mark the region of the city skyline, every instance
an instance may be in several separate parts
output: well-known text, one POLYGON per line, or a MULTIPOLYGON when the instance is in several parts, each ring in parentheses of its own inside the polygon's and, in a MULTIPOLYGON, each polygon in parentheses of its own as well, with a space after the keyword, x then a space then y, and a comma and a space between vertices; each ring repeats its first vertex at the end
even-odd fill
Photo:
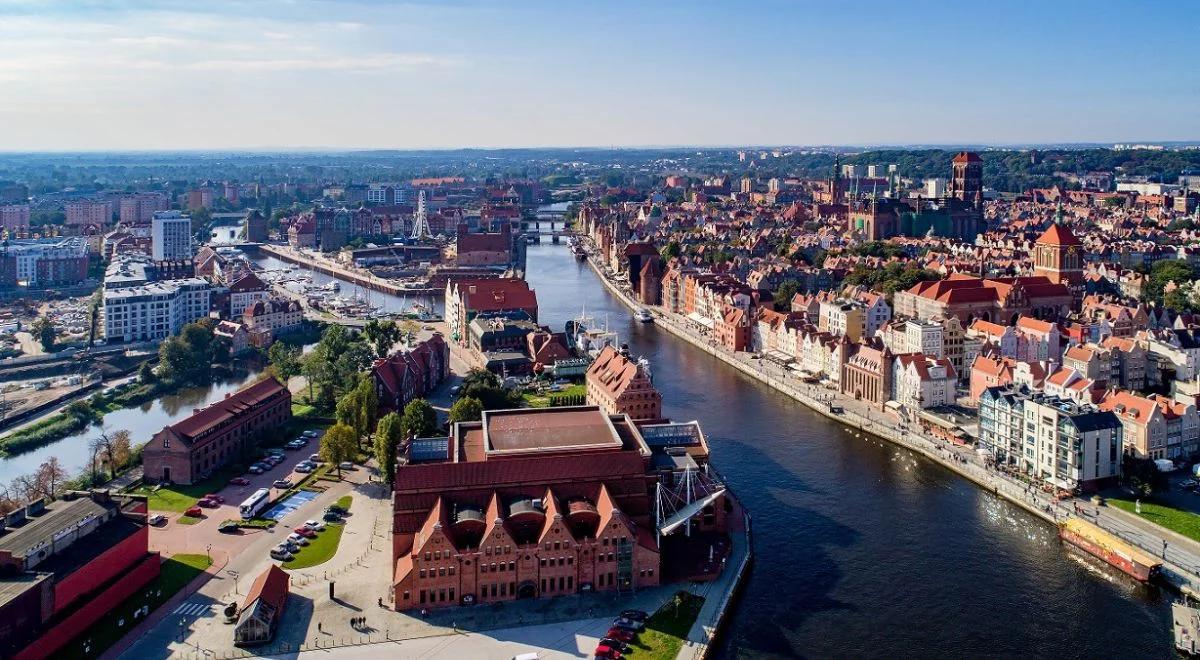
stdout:
MULTIPOLYGON (((750 6, 608 3, 600 7, 527 2, 517 6, 468 1, 445 4, 358 2, 207 3, 201 7, 175 2, 67 3, 0 1, 0 80, 8 90, 0 104, 0 151, 499 148, 844 144, 849 145, 1089 143, 1187 141, 1198 139, 1195 117, 1177 110, 1200 100, 1194 72, 1176 65, 1196 52, 1185 40, 1115 40, 1110 32, 1131 13, 1128 8, 1071 3, 1017 3, 989 11, 947 3, 858 3, 854 17, 824 4, 764 2, 750 6)), ((1156 5, 1155 14, 1184 20, 1194 5, 1156 5)))

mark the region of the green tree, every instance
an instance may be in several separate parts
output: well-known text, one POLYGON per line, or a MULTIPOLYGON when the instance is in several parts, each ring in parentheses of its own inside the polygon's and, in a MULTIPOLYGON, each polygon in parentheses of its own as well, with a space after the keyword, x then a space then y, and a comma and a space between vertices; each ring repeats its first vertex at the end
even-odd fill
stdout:
POLYGON ((367 429, 362 412, 362 405, 358 391, 354 390, 342 396, 338 401, 335 407, 335 417, 338 423, 352 428, 355 432, 357 438, 361 438, 366 435, 367 429))
POLYGON ((1178 286, 1196 279, 1195 269, 1186 260, 1163 260, 1154 263, 1150 270, 1149 279, 1143 293, 1143 297, 1148 301, 1163 302, 1164 290, 1168 283, 1173 282, 1178 286))
POLYGON ((482 402, 475 398, 471 397, 460 397, 451 407, 449 413, 449 422, 452 424, 457 422, 478 421, 482 418, 483 407, 482 402))
POLYGON ((354 459, 358 449, 358 435, 354 428, 338 422, 327 430, 321 439, 319 452, 322 459, 328 462, 338 466, 338 477, 341 477, 340 463, 354 459))
POLYGON ((360 409, 360 415, 366 429, 371 429, 378 423, 379 401, 373 378, 368 374, 363 374, 355 391, 357 393, 360 409))
POLYGON ((774 295, 774 306, 776 311, 787 312, 791 310, 791 303, 796 294, 800 291, 801 283, 794 279, 788 279, 781 283, 774 295))
POLYGON ((46 352, 50 352, 54 349, 57 333, 57 329, 51 319, 46 316, 39 316, 30 327, 30 332, 34 340, 38 341, 42 348, 46 352))
POLYGON ((401 331, 398 325, 392 320, 380 321, 374 319, 367 322, 363 330, 363 335, 374 350, 376 357, 385 357, 390 354, 391 348, 401 337, 401 331))
POLYGON ((660 250, 660 256, 664 262, 668 262, 673 258, 679 257, 682 253, 682 245, 677 241, 671 241, 660 250))
POLYGON ((281 380, 286 382, 301 372, 301 351, 299 347, 293 347, 281 341, 275 341, 268 350, 268 360, 281 380))
POLYGON ((404 435, 402 418, 393 411, 380 419, 376 429, 373 448, 380 473, 389 485, 394 482, 397 453, 401 441, 404 435))
POLYGON ((138 372, 138 379, 141 384, 150 384, 156 381, 156 376, 154 372, 154 368, 153 361, 147 360, 140 365, 138 372))
POLYGON ((415 399, 405 407, 402 417, 402 426, 406 436, 425 437, 435 432, 438 428, 436 412, 430 404, 424 399, 415 399))

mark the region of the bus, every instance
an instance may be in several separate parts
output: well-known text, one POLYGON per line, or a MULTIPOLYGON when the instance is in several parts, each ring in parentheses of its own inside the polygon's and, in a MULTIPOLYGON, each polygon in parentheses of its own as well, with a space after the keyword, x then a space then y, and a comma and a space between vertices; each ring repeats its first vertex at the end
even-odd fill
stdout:
POLYGON ((257 490, 247 499, 241 504, 239 508, 241 516, 244 520, 249 520, 261 513, 268 503, 270 491, 265 488, 257 490))

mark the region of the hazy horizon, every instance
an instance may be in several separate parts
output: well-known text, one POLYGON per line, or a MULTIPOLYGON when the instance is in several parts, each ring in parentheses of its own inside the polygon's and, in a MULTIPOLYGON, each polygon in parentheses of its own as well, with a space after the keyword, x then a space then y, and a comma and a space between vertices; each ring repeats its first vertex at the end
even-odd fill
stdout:
MULTIPOLYGON (((394 3, 372 0, 243 2, 0 0, 0 126, 0 152, 229 151, 320 151, 584 148, 729 148, 741 146, 1004 146, 1184 142, 1200 139, 1195 105, 1200 99, 1200 74, 1186 65, 1200 50, 1188 39, 1131 38, 1116 32, 1131 18, 1129 7, 1072 1, 988 6, 944 1, 856 3, 852 14, 834 3, 767 1, 741 3, 505 3, 482 0, 394 3)), ((1187 24, 1200 18, 1200 4, 1170 1, 1153 6, 1153 13, 1187 24)))

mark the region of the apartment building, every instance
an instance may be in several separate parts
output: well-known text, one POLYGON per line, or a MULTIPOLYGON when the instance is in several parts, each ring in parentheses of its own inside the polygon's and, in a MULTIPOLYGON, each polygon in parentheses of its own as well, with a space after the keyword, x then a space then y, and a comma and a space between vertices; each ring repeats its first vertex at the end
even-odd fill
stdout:
POLYGON ((120 341, 124 342, 160 340, 178 332, 185 324, 207 316, 211 308, 212 286, 200 277, 147 283, 143 285, 103 290, 103 309, 105 337, 110 341, 120 341))
POLYGON ((162 211, 154 214, 151 225, 151 246, 153 259, 157 261, 191 259, 193 255, 192 248, 192 240, 191 219, 177 211, 162 211))
POLYGON ((0 229, 8 230, 10 232, 24 232, 28 231, 31 220, 31 213, 29 204, 0 204, 0 229))

